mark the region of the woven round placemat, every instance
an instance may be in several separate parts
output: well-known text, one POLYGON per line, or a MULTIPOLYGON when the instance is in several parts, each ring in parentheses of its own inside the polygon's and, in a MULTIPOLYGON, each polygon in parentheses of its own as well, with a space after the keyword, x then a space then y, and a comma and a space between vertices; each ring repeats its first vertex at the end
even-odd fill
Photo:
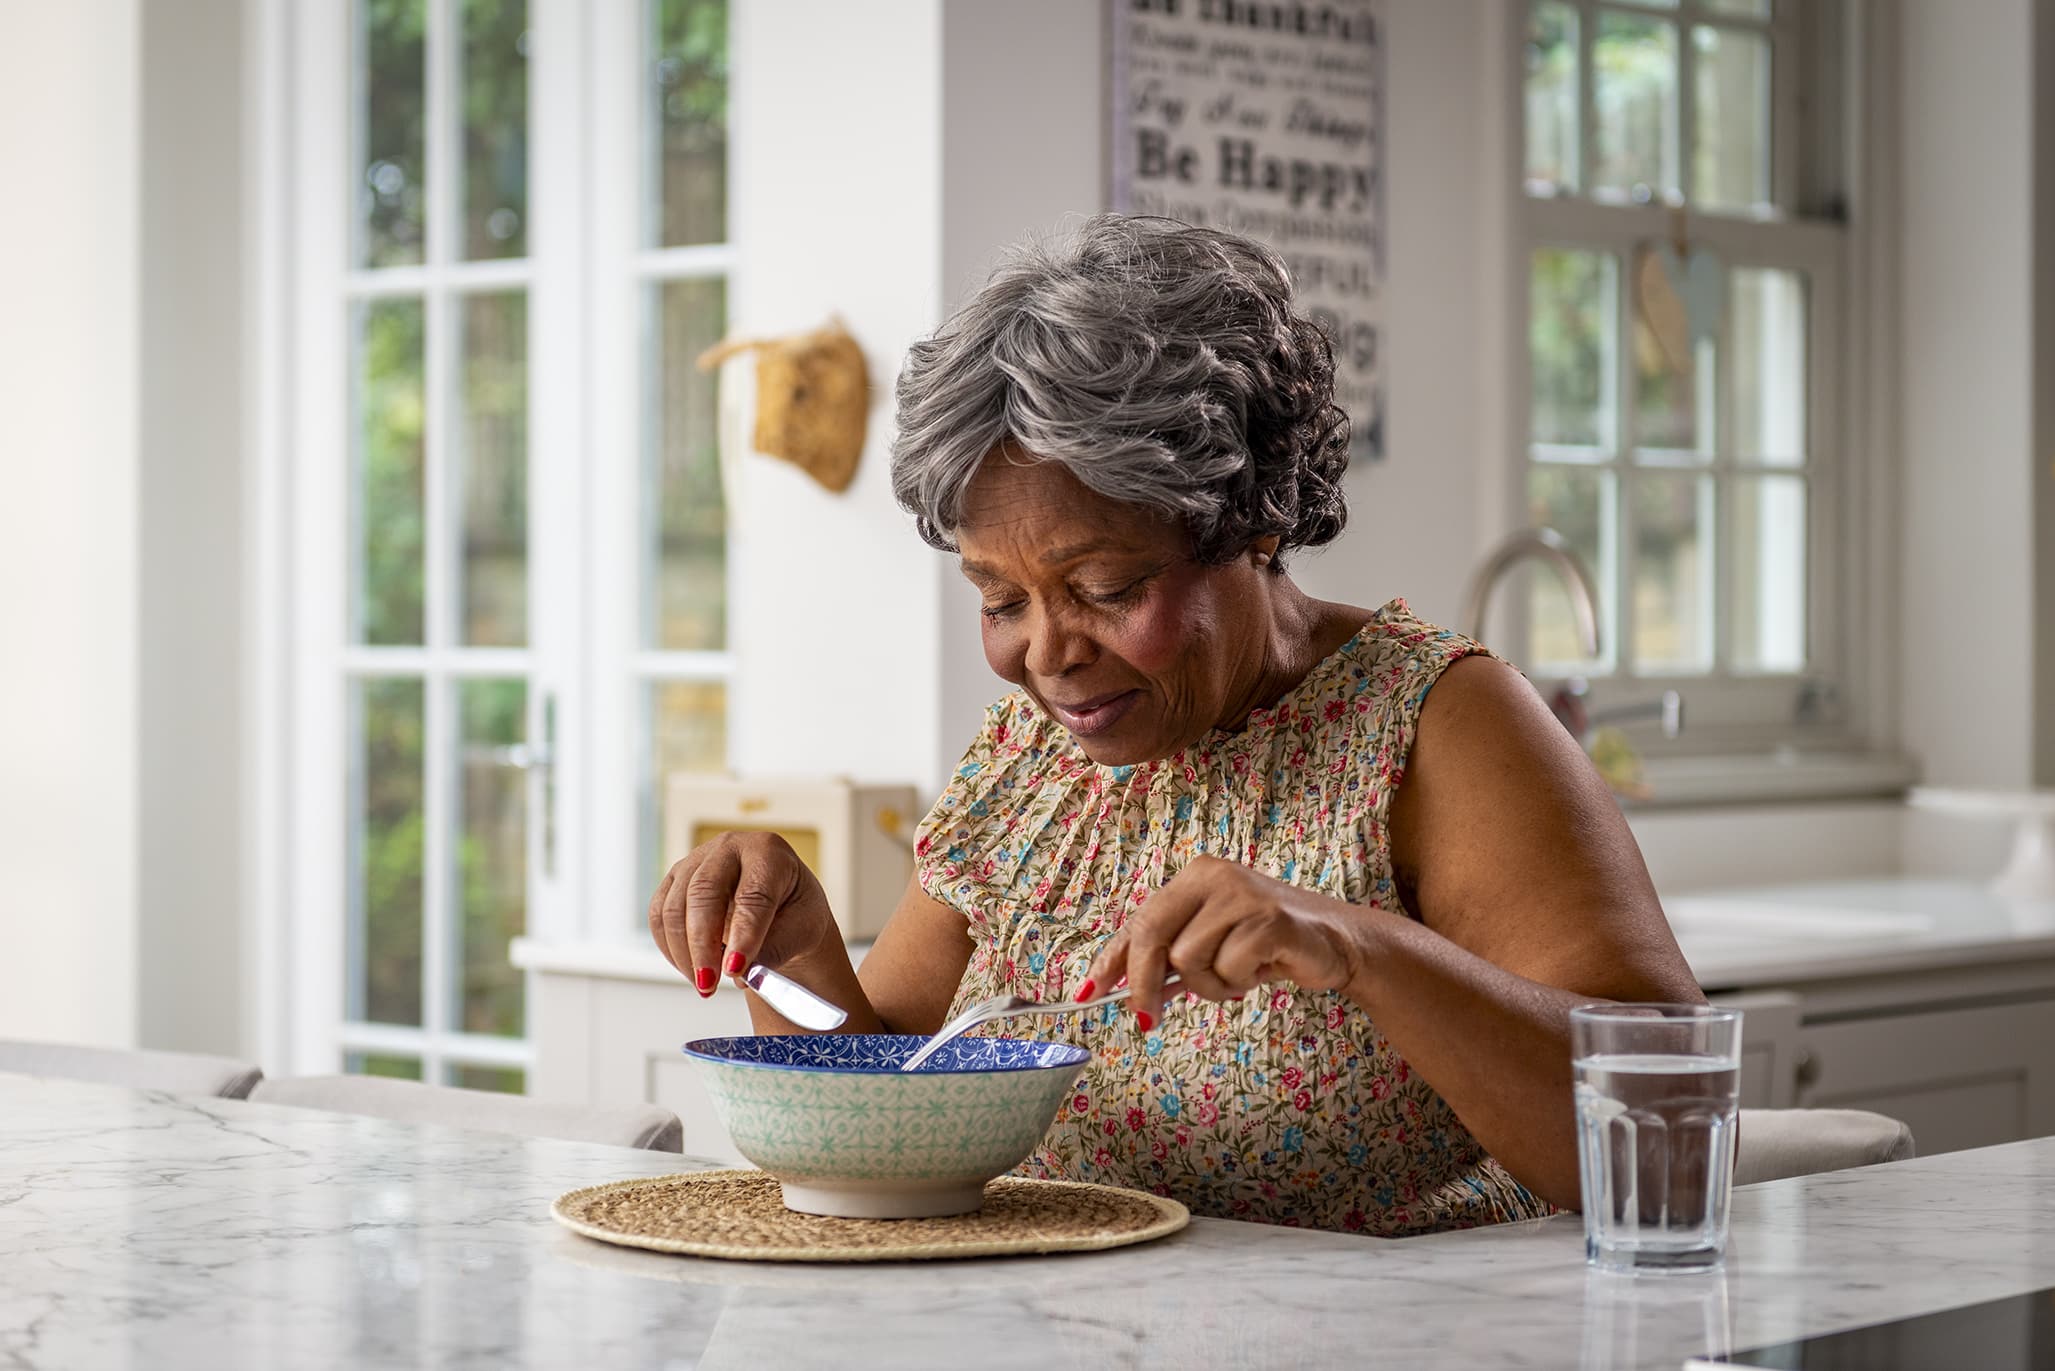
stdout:
POLYGON ((572 1231, 604 1242, 667 1253, 744 1260, 790 1262, 878 1262, 1098 1250, 1147 1241, 1183 1229, 1190 1215, 1181 1203, 1140 1192, 1080 1183, 1003 1178, 988 1183, 982 1210, 957 1216, 893 1220, 851 1219, 804 1214, 785 1209, 777 1180, 756 1170, 712 1170, 605 1184, 567 1192, 553 1203, 551 1214, 572 1231))

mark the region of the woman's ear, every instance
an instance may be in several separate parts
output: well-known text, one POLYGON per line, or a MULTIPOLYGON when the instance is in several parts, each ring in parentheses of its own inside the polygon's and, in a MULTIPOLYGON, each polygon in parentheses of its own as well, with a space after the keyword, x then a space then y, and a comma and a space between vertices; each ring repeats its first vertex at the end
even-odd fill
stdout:
POLYGON ((1254 566, 1259 569, 1266 569, 1275 561, 1281 541, 1279 535, 1267 535, 1253 541, 1249 546, 1249 554, 1252 558, 1254 566))

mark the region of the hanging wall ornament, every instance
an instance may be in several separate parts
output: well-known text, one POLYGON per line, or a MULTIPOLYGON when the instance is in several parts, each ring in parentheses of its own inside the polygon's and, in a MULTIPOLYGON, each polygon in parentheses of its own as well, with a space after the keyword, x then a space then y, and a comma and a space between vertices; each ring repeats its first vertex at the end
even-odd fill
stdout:
POLYGON ((864 445, 870 400, 867 367, 860 347, 837 319, 825 327, 805 334, 771 340, 726 340, 698 358, 699 369, 710 371, 738 352, 754 352, 757 358, 755 431, 752 444, 757 451, 794 463, 830 491, 846 491, 854 477, 864 445))
POLYGON ((1637 294, 1643 320, 1654 333, 1665 354, 1680 368, 1699 342, 1717 339, 1723 319, 1727 272, 1718 258, 1708 251, 1694 249, 1689 242, 1685 211, 1678 205, 1672 208, 1672 234, 1668 243, 1644 245, 1637 255, 1637 294))

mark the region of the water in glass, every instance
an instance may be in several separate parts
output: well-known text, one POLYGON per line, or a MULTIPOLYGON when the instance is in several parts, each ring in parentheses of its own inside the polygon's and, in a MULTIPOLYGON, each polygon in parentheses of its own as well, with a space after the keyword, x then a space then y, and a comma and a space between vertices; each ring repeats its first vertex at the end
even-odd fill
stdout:
POLYGON ((1719 1265, 1724 1252, 1738 1108, 1738 1022, 1728 1026, 1723 1041, 1707 1041, 1708 1024, 1693 1025, 1696 1051, 1664 1051, 1651 1024, 1638 1033, 1629 1027, 1581 1031, 1574 1071, 1587 1256, 1594 1265, 1613 1270, 1705 1270, 1719 1265))

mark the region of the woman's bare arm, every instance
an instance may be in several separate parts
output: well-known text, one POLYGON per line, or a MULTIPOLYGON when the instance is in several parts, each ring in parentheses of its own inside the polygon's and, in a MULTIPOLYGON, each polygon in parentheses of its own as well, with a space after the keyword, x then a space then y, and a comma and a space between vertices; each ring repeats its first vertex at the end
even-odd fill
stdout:
POLYGON ((1529 1188, 1559 1205, 1579 1203, 1567 1008, 1590 999, 1699 1002, 1703 996, 1675 943, 1640 855, 1619 809, 1583 754, 1519 674, 1499 661, 1475 656, 1452 665, 1429 694, 1391 818, 1390 835, 1401 889, 1419 922, 1397 917, 1375 919, 1374 950, 1350 996, 1362 1002, 1397 1049, 1445 1098, 1480 1142, 1529 1188))

